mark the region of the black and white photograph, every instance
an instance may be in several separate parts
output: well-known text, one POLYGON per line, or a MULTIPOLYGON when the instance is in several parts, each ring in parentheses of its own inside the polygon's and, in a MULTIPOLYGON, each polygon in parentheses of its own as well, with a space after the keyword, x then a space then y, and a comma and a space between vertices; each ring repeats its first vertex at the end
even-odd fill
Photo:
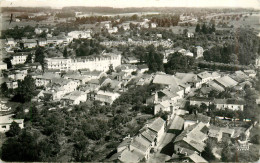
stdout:
POLYGON ((215 162, 260 162, 260 0, 0 0, 0 163, 17 162, 105 162, 139 163, 190 162, 198 163, 215 162))

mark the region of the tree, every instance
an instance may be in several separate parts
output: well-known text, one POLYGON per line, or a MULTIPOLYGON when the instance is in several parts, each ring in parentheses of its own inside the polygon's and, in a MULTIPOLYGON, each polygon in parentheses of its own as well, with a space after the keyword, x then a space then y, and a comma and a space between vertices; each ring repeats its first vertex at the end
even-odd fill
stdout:
POLYGON ((206 146, 201 154, 203 158, 204 158, 208 161, 214 161, 215 159, 215 157, 212 151, 212 144, 211 146, 210 142, 207 142, 206 146))
POLYGON ((13 121, 10 126, 10 129, 6 132, 6 136, 9 137, 13 137, 19 135, 19 134, 21 130, 21 128, 20 128, 18 123, 14 121, 13 121))
POLYGON ((25 64, 28 63, 32 63, 32 54, 30 53, 27 57, 25 63, 25 64))
POLYGON ((255 135, 249 140, 253 143, 256 144, 260 144, 260 135, 258 134, 256 135, 255 135))
POLYGON ((72 154, 75 161, 79 162, 82 161, 91 161, 89 160, 88 160, 86 154, 87 150, 87 146, 88 142, 85 136, 83 131, 82 130, 78 130, 78 132, 77 130, 73 136, 73 143, 74 141, 73 150, 73 154, 72 154))
POLYGON ((111 63, 109 66, 109 71, 108 69, 107 74, 112 74, 113 71, 114 73, 113 65, 111 63))
POLYGON ((216 31, 215 27, 215 23, 213 23, 210 28, 210 33, 212 33, 216 31))
POLYGON ((1 84, 1 95, 5 96, 3 97, 8 97, 9 93, 9 88, 8 90, 7 83, 5 82, 1 84))
POLYGON ((184 29, 183 31, 183 35, 185 35, 186 36, 188 32, 188 29, 184 29))
POLYGON ((195 30, 196 33, 199 33, 201 31, 200 24, 197 24, 195 30))
POLYGON ((202 30, 201 28, 202 33, 207 34, 208 33, 208 29, 205 23, 202 25, 202 30))
POLYGON ((238 57, 236 54, 232 53, 230 56, 230 59, 231 63, 235 64, 239 64, 238 57))
POLYGON ((7 64, 7 68, 9 69, 13 67, 12 66, 11 59, 13 58, 6 58, 2 61, 7 64))
POLYGON ((38 155, 39 150, 36 139, 38 138, 34 136, 34 135, 26 130, 22 130, 21 134, 17 137, 11 137, 6 140, 3 144, 2 147, 2 155, 1 159, 5 161, 11 161, 16 162, 20 161, 22 162, 27 161, 31 162, 32 161, 40 161, 38 155))
POLYGON ((13 100, 18 102, 22 102, 22 103, 31 101, 31 100, 33 97, 35 93, 36 88, 35 81, 30 75, 27 75, 24 79, 23 81, 19 81, 18 84, 17 94, 12 98, 13 100))
POLYGON ((232 157, 231 149, 230 148, 227 143, 228 142, 223 142, 225 143, 221 153, 221 161, 226 162, 230 162, 232 157))
POLYGON ((43 48, 42 47, 38 47, 35 52, 35 62, 39 62, 41 64, 42 68, 43 70, 44 68, 44 62, 45 56, 44 55, 43 48))
POLYGON ((63 56, 64 58, 68 58, 68 56, 67 47, 65 47, 63 52, 63 56))

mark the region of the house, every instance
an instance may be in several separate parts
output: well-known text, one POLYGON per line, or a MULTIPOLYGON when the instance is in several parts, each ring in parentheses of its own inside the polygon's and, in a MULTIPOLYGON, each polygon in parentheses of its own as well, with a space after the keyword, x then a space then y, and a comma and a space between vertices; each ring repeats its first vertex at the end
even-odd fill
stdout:
POLYGON ((12 38, 7 38, 6 41, 7 41, 7 45, 9 45, 13 47, 16 45, 16 41, 12 38))
POLYGON ((167 86, 172 86, 170 85, 178 86, 176 79, 175 80, 174 76, 165 74, 158 74, 157 76, 156 74, 153 80, 154 85, 155 84, 159 84, 167 86))
POLYGON ((2 72, 2 70, 7 70, 7 64, 3 62, 0 61, 0 72, 2 72))
POLYGON ((208 87, 219 92, 222 92, 226 90, 221 86, 216 83, 217 82, 211 81, 209 82, 208 83, 208 87))
POLYGON ((200 122, 200 123, 192 125, 188 127, 179 135, 175 138, 174 143, 174 151, 178 154, 183 154, 187 156, 190 155, 195 154, 193 153, 201 154, 201 153, 204 149, 206 145, 205 142, 206 141, 208 137, 206 133, 207 133, 208 129, 204 123, 200 122))
POLYGON ((135 163, 142 162, 144 159, 144 155, 138 151, 136 150, 124 149, 126 150, 124 150, 120 152, 116 153, 110 157, 107 161, 110 162, 128 162, 135 163))
POLYGON ((43 38, 39 38, 35 41, 37 41, 38 46, 42 46, 43 47, 47 45, 47 39, 43 38))
POLYGON ((35 28, 34 32, 37 34, 42 34, 40 33, 44 32, 48 33, 49 29, 47 28, 35 28))
POLYGON ((52 73, 46 72, 46 73, 39 75, 32 76, 35 80, 36 87, 37 86, 47 86, 50 82, 51 84, 52 80, 56 78, 60 78, 60 75, 52 73))
POLYGON ((165 132, 165 126, 166 122, 161 118, 159 117, 149 121, 140 131, 140 133, 136 136, 132 138, 128 137, 124 138, 123 142, 121 142, 117 148, 117 153, 116 153, 110 157, 109 161, 133 162, 143 162, 149 158, 151 148, 152 148, 157 145, 158 142, 162 140, 163 135, 165 132))
POLYGON ((213 101, 216 106, 216 109, 221 109, 219 110, 227 109, 231 110, 236 111, 238 110, 243 111, 244 107, 244 103, 245 105, 244 101, 240 100, 232 99, 216 99, 213 101))
POLYGON ((198 74, 197 75, 198 79, 197 77, 198 81, 197 86, 200 87, 201 87, 201 85, 210 81, 213 80, 212 75, 206 71, 205 71, 203 72, 202 72, 198 74))
POLYGON ((254 78, 255 76, 256 78, 256 74, 255 70, 244 70, 244 73, 250 77, 254 78))
POLYGON ((152 82, 153 76, 148 74, 145 74, 141 76, 137 81, 136 85, 140 85, 138 86, 148 84, 152 82))
POLYGON ((197 54, 196 58, 200 58, 203 57, 204 50, 203 49, 201 46, 197 46, 196 48, 196 52, 197 54))
POLYGON ((139 135, 135 137, 134 137, 132 142, 131 143, 129 147, 130 151, 134 151, 133 150, 138 152, 142 154, 146 160, 150 158, 149 157, 151 147, 151 143, 146 139, 140 135, 139 135))
POLYGON ((122 142, 117 146, 117 152, 120 152, 126 149, 127 147, 128 149, 128 147, 133 139, 134 138, 127 137, 125 138, 124 138, 122 142))
POLYGON ((10 89, 14 89, 18 88, 18 82, 14 80, 10 80, 6 82, 8 88, 10 89))
POLYGON ((198 78, 196 74, 190 73, 177 73, 176 72, 175 77, 179 79, 181 83, 188 84, 192 87, 190 88, 193 88, 198 87, 199 82, 198 84, 197 80, 198 82, 197 78, 198 78))
POLYGON ((122 72, 126 73, 123 75, 127 76, 132 75, 132 73, 137 71, 137 66, 136 65, 126 64, 121 64, 123 65, 116 67, 119 68, 122 72))
POLYGON ((139 62, 139 60, 135 57, 126 57, 125 62, 129 64, 135 64, 139 62))
POLYGON ((197 114, 192 114, 186 115, 183 117, 185 121, 184 122, 184 129, 185 129, 190 126, 201 122, 202 123, 206 125, 207 127, 210 126, 210 119, 212 118, 205 115, 199 113, 197 114))
POLYGON ((234 73, 230 75, 231 78, 238 82, 242 82, 249 79, 249 76, 244 73, 243 71, 239 70, 240 71, 235 71, 234 73))
POLYGON ((112 104, 114 100, 118 98, 120 95, 120 94, 112 92, 104 91, 100 90, 96 93, 95 98, 95 100, 103 102, 103 103, 112 104))
POLYGON ((87 30, 88 31, 72 31, 68 33, 68 36, 74 39, 85 38, 91 38, 91 31, 87 30))
POLYGON ((176 113, 178 109, 178 106, 176 106, 173 104, 175 103, 170 100, 165 100, 167 101, 163 101, 159 103, 154 106, 154 115, 161 111, 165 112, 169 112, 171 113, 171 117, 174 113, 176 113))
POLYGON ((64 101, 64 105, 68 104, 71 105, 78 105, 82 102, 86 102, 87 98, 87 94, 83 92, 79 91, 74 91, 70 93, 69 94, 64 96, 61 100, 64 101))
POLYGON ((25 48, 35 48, 37 45, 37 41, 34 39, 27 39, 23 41, 23 44, 25 48))
POLYGON ((157 26, 157 24, 155 23, 151 23, 151 28, 156 28, 157 26))
POLYGON ((101 71, 95 71, 97 70, 92 71, 86 70, 79 70, 80 74, 83 76, 89 77, 87 78, 90 80, 95 79, 99 79, 106 76, 106 73, 101 71))
POLYGON ((11 60, 12 65, 23 64, 24 64, 25 60, 26 62, 27 57, 29 54, 30 53, 19 52, 18 53, 14 53, 12 56, 13 58, 11 60))
POLYGON ((119 25, 120 29, 122 27, 125 31, 128 30, 130 30, 130 23, 126 22, 127 23, 123 23, 119 25))
POLYGON ((13 114, 9 114, 9 115, 0 116, 0 132, 2 132, 3 133, 8 131, 9 130, 12 123, 13 122, 19 123, 18 124, 21 129, 25 128, 24 127, 24 119, 14 119, 12 118, 13 114))
POLYGON ((190 32, 187 32, 187 37, 190 38, 194 37, 194 33, 190 32))
POLYGON ((70 93, 76 90, 79 85, 79 83, 75 81, 66 79, 57 78, 53 78, 51 83, 46 86, 46 91, 48 94, 52 94, 53 100, 58 100, 62 98, 65 94, 70 93))
POLYGON ((230 88, 235 86, 239 83, 238 82, 234 80, 230 77, 228 76, 223 76, 225 77, 218 78, 213 81, 225 89, 228 88, 230 88))
POLYGON ((147 128, 156 134, 156 138, 155 143, 156 145, 156 143, 161 141, 163 137, 163 135, 165 132, 166 126, 166 122, 160 117, 156 118, 151 122, 152 123, 146 124, 146 126, 147 128))
POLYGON ((202 97, 194 97, 190 98, 190 105, 195 105, 199 106, 204 103, 205 104, 208 106, 213 103, 212 101, 213 99, 202 97))
POLYGON ((113 33, 117 33, 118 32, 118 28, 116 27, 111 28, 107 29, 108 33, 112 34, 113 33))
POLYGON ((154 99, 155 103, 157 103, 162 102, 167 100, 171 100, 173 103, 177 103, 177 102, 180 98, 180 97, 177 93, 171 92, 171 91, 167 89, 165 89, 155 92, 155 101, 154 99))

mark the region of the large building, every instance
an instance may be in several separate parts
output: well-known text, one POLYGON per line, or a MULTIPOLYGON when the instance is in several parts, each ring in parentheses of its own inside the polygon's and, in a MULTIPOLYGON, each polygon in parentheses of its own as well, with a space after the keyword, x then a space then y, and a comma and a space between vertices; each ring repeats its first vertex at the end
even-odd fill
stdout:
POLYGON ((29 53, 19 52, 21 53, 16 53, 13 55, 11 56, 13 57, 11 61, 12 65, 23 64, 24 64, 25 60, 26 61, 28 54, 29 53))
POLYGON ((91 57, 79 58, 73 58, 68 59, 62 58, 48 58, 46 59, 47 69, 58 69, 64 71, 73 70, 77 70, 88 69, 91 71, 97 70, 98 71, 107 71, 109 70, 109 66, 112 65, 113 67, 114 68, 120 65, 121 65, 121 55, 111 54, 104 54, 100 56, 91 57))

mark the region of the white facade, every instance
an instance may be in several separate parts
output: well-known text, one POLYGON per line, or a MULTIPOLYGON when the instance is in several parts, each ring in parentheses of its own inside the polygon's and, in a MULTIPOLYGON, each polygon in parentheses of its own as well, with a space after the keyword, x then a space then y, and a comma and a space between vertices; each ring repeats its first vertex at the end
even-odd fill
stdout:
POLYGON ((76 39, 81 38, 91 38, 91 32, 89 31, 72 31, 68 33, 68 37, 69 36, 76 39))
POLYGON ((7 64, 3 62, 0 62, 0 71, 8 69, 7 68, 7 64))
POLYGON ((120 65, 121 65, 121 55, 107 55, 105 56, 97 57, 82 59, 75 59, 55 58, 47 58, 46 61, 47 65, 47 69, 58 69, 64 71, 73 70, 88 69, 91 71, 97 70, 98 71, 107 71, 109 70, 109 66, 112 65, 113 67, 114 68, 120 65))
POLYGON ((118 98, 120 95, 121 94, 111 92, 101 91, 102 90, 98 91, 96 96, 95 99, 96 100, 107 103, 112 104, 114 100, 118 98))
POLYGON ((197 57, 196 58, 204 57, 203 56, 204 51, 203 48, 200 46, 198 46, 196 47, 197 51, 197 57))
POLYGON ((12 122, 15 121, 17 124, 18 122, 18 124, 21 129, 24 128, 24 124, 23 121, 25 120, 21 119, 13 119, 12 117, 13 115, 12 114, 10 115, 0 116, 0 132, 7 132, 10 128, 12 122))
POLYGON ((225 109, 225 108, 235 111, 239 110, 243 111, 244 107, 244 105, 240 104, 230 104, 222 103, 224 104, 219 103, 215 103, 216 107, 216 109, 225 109))
POLYGON ((22 55, 13 55, 13 59, 11 61, 12 65, 23 64, 25 63, 23 62, 25 62, 28 55, 24 54, 20 54, 22 55))

